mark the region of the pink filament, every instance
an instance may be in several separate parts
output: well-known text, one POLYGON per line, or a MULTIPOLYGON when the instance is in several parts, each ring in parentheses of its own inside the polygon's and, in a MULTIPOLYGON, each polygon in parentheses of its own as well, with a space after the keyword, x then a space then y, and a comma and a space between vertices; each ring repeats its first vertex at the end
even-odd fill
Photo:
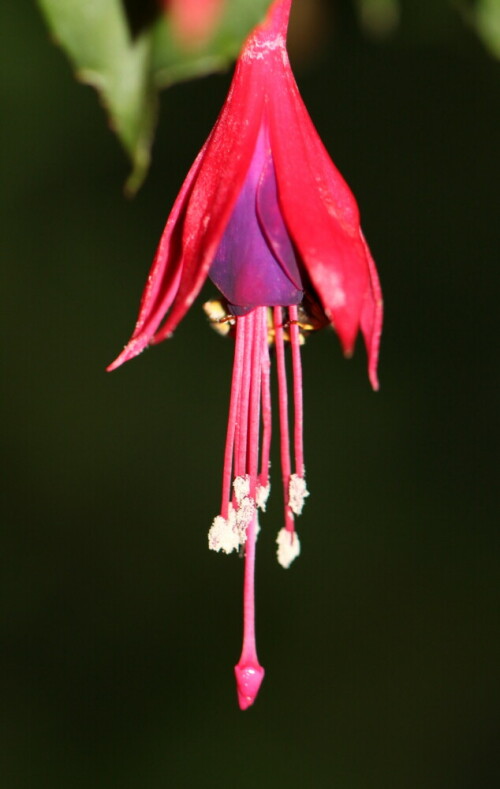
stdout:
POLYGON ((262 337, 263 327, 262 318, 266 311, 261 308, 254 311, 253 344, 251 362, 251 378, 249 412, 248 439, 247 464, 247 471, 250 477, 250 495, 254 498, 257 482, 258 458, 259 454, 260 407, 262 376, 262 337))
POLYGON ((270 362, 267 332, 267 309, 263 316, 264 328, 262 342, 262 370, 261 374, 262 378, 262 415, 263 429, 261 459, 260 485, 267 488, 269 481, 270 452, 272 429, 272 419, 270 377, 270 362))
POLYGON ((274 307, 274 321, 277 367, 280 432, 281 463, 283 484, 285 528, 290 532, 294 532, 294 525, 293 516, 288 505, 289 491, 289 485, 291 473, 290 447, 288 417, 288 398, 283 329, 282 316, 282 311, 280 307, 274 307))
POLYGON ((248 363, 248 359, 251 355, 253 343, 253 316, 251 312, 243 321, 237 319, 236 329, 237 333, 242 332, 244 336, 243 343, 244 350, 243 375, 239 395, 238 408, 235 432, 234 473, 236 477, 244 476, 246 472, 248 421, 249 402, 251 379, 251 369, 248 363))
POLYGON ((221 512, 222 516, 227 520, 230 496, 235 436, 236 422, 244 364, 244 353, 245 325, 243 324, 237 328, 236 337, 232 379, 228 422, 224 458, 221 512))
POLYGON ((302 370, 300 348, 300 343, 297 306, 289 306, 290 325, 289 330, 292 355, 293 386, 294 402, 294 443, 295 473, 302 478, 304 477, 303 431, 303 399, 302 395, 303 389, 302 370))

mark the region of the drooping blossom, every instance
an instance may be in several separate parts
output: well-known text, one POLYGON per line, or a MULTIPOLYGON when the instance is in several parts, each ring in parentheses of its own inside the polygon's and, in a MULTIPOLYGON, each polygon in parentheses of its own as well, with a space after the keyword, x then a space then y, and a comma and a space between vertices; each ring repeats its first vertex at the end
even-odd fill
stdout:
POLYGON ((170 16, 174 32, 183 44, 187 46, 197 46, 203 44, 212 34, 221 15, 226 0, 160 0, 170 16))
POLYGON ((301 551, 294 524, 307 496, 302 443, 302 377, 299 348, 306 334, 331 322, 346 355, 351 355, 359 329, 364 337, 368 358, 368 374, 373 387, 378 389, 377 360, 382 318, 382 298, 375 266, 361 230, 355 199, 324 148, 301 99, 291 71, 286 50, 286 36, 291 0, 274 0, 264 21, 249 36, 238 60, 229 95, 212 132, 190 170, 166 224, 142 298, 138 321, 129 343, 108 369, 113 369, 172 334, 209 276, 222 296, 205 307, 212 322, 235 338, 234 361, 224 461, 221 508, 209 531, 209 548, 227 553, 239 549, 245 556, 243 649, 235 670, 240 707, 244 709, 254 702, 265 672, 257 658, 254 624, 254 568, 259 509, 264 511, 269 490, 269 466, 271 431, 270 346, 276 355, 282 479, 284 503, 284 525, 278 535, 278 561, 286 568, 301 551), (293 405, 293 429, 290 433, 285 344, 290 346, 293 405))

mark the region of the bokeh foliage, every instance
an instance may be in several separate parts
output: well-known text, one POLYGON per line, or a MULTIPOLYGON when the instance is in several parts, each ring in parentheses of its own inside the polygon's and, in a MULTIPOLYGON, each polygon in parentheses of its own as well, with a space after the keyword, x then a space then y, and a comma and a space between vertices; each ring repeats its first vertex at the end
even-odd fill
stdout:
POLYGON ((233 0, 224 4, 222 17, 213 35, 199 45, 187 46, 175 36, 168 13, 162 11, 158 2, 147 0, 141 4, 116 0, 38 0, 53 35, 69 56, 78 79, 95 87, 107 111, 110 123, 132 161, 132 172, 127 182, 127 191, 134 193, 146 176, 157 115, 158 90, 177 81, 206 74, 226 67, 236 55, 245 36, 261 17, 269 4, 269 0, 233 0))

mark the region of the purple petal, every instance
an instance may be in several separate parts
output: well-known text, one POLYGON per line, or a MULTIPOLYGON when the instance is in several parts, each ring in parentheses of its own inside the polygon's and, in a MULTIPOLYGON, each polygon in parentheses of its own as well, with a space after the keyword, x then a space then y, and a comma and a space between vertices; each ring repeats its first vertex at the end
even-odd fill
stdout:
MULTIPOLYGON (((270 154, 266 160, 261 175, 256 196, 256 209, 260 227, 269 247, 283 271, 289 278, 298 290, 302 290, 302 283, 294 248, 285 224, 278 201, 277 186, 272 158, 270 154)), ((275 306, 281 306, 275 302, 275 306)))
POLYGON ((247 176, 211 267, 209 276, 227 300, 233 314, 244 314, 257 306, 287 306, 300 303, 303 296, 300 277, 295 253, 282 218, 278 202, 276 182, 266 127, 263 123, 261 128, 247 176))

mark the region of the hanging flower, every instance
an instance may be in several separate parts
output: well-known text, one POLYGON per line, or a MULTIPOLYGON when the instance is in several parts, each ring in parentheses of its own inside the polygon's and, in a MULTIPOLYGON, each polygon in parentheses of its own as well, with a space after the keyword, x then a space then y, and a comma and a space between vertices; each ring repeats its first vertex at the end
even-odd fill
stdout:
POLYGON ((368 357, 368 374, 373 387, 378 388, 376 369, 382 319, 382 298, 375 266, 361 231, 356 201, 326 152, 301 99, 289 65, 285 40, 291 0, 274 0, 264 22, 251 33, 239 57, 230 92, 215 127, 190 170, 166 224, 143 295, 138 321, 129 343, 108 369, 112 370, 153 344, 170 336, 195 299, 208 276, 223 296, 204 307, 215 326, 235 337, 234 362, 224 462, 221 509, 209 532, 209 548, 219 551, 241 550, 245 555, 243 652, 235 669, 240 707, 244 709, 254 702, 265 672, 257 658, 254 627, 254 568, 259 509, 264 510, 269 490, 269 459, 271 436, 270 346, 274 346, 277 366, 281 459, 284 502, 284 525, 278 535, 278 561, 286 568, 301 551, 293 520, 301 513, 308 492, 305 483, 302 438, 302 377, 299 348, 308 332, 332 323, 346 355, 351 355, 359 329, 364 336, 368 357), (290 344, 293 400, 293 432, 289 433, 285 343, 290 344))

